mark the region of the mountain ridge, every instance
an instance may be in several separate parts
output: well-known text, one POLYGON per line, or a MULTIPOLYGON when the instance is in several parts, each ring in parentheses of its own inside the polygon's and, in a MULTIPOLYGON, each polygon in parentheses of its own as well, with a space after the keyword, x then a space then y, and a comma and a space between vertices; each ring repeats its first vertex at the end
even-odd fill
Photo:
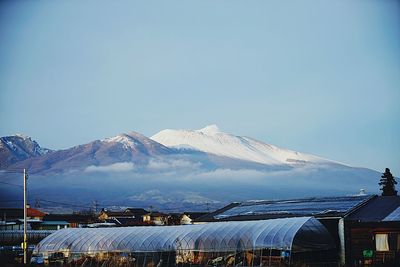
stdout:
POLYGON ((153 141, 141 134, 132 131, 128 133, 120 134, 116 136, 94 141, 84 144, 74 146, 70 148, 59 150, 55 150, 50 153, 36 157, 28 158, 11 165, 11 167, 16 169, 27 168, 33 173, 45 172, 50 170, 54 172, 62 172, 66 170, 83 170, 89 166, 107 165, 122 162, 133 162, 138 163, 145 158, 150 156, 154 156, 172 153, 170 149, 153 141))
MULTIPOLYGON (((316 156, 278 147, 249 137, 239 136, 222 132, 216 125, 210 125, 198 130, 177 130, 167 129, 159 132, 149 138, 137 132, 133 131, 75 146, 66 149, 56 150, 45 149, 46 153, 37 154, 18 158, 4 167, 21 168, 27 168, 36 173, 51 171, 60 172, 70 169, 84 169, 89 166, 101 166, 124 162, 131 162, 135 164, 147 164, 151 158, 167 156, 186 156, 197 151, 204 154, 209 161, 223 162, 232 161, 232 168, 235 168, 235 161, 239 163, 258 164, 269 166, 292 166, 308 164, 342 164, 335 161, 324 159, 316 156)), ((42 147, 28 136, 24 140, 30 140, 39 152, 42 147)), ((0 153, 0 160, 7 161, 8 154, 0 153)), ((11 138, 18 138, 17 135, 11 138)))
POLYGON ((52 152, 52 150, 46 148, 42 148, 39 144, 30 137, 20 134, 15 135, 0 137, 0 169, 5 168, 17 162, 28 159, 33 157, 37 157, 42 156, 48 153, 52 152))
MULTIPOLYGON (((223 203, 256 198, 274 198, 356 194, 362 188, 370 192, 376 192, 380 174, 373 170, 348 166, 312 155, 281 148, 251 138, 224 133, 214 124, 198 130, 164 130, 149 138, 137 132, 129 132, 60 150, 51 151, 43 150, 42 154, 32 153, 0 170, 12 170, 26 168, 30 175, 29 181, 32 196, 39 197, 45 195, 53 201, 65 202, 72 199, 78 203, 91 202, 99 197, 100 191, 102 203, 113 205, 154 206, 170 208, 189 207, 191 202, 223 203), (166 131, 170 135, 171 143, 161 140, 157 140, 161 132, 164 139, 166 131)), ((0 200, 18 199, 20 191, 3 183, 0 187, 0 200)), ((21 180, 19 176, 2 175, 2 181, 14 184, 21 180)), ((38 146, 31 151, 41 151, 40 146, 29 137, 15 137, 17 141, 27 140, 38 146)), ((9 154, 0 152, 0 160, 9 160, 9 154)))
POLYGON ((88 166, 99 166, 112 164, 120 162, 145 163, 151 158, 168 155, 184 155, 196 152, 205 154, 219 162, 224 159, 252 164, 259 164, 267 166, 294 166, 308 164, 337 164, 350 167, 349 165, 317 156, 282 148, 245 136, 239 136, 222 132, 217 125, 213 124, 197 130, 182 130, 164 129, 150 137, 134 131, 124 133, 64 149, 56 150, 41 148, 39 144, 30 137, 21 135, 17 135, 1 138, 30 140, 37 151, 44 151, 38 154, 29 154, 24 157, 10 156, 15 160, 9 161, 10 155, 0 150, 0 162, 10 162, 7 164, 3 164, 0 168, 5 169, 9 167, 18 168, 30 168, 35 173, 51 170, 57 172, 71 168, 83 169, 88 166), (66 164, 61 164, 62 160, 66 164))
POLYGON ((249 137, 242 136, 238 136, 222 132, 216 125, 210 125, 198 130, 177 130, 169 129, 163 130, 150 137, 152 139, 168 147, 180 147, 185 146, 194 148, 207 153, 244 160, 252 161, 268 165, 291 164, 298 162, 327 163, 340 163, 335 161, 329 160, 316 156, 278 147, 249 137))

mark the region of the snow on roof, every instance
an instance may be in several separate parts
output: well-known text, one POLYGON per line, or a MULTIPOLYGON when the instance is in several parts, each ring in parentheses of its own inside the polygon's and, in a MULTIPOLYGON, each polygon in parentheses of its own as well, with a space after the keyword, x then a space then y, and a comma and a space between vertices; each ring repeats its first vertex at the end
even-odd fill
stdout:
POLYGON ((399 207, 396 209, 386 217, 382 220, 385 221, 400 221, 400 207, 399 207))
POLYGON ((213 216, 216 219, 225 219, 230 217, 241 216, 264 215, 280 215, 284 214, 300 216, 304 216, 334 214, 342 214, 346 213, 358 205, 372 197, 370 196, 348 196, 344 197, 332 197, 310 198, 289 200, 261 201, 256 201, 244 202, 213 216))

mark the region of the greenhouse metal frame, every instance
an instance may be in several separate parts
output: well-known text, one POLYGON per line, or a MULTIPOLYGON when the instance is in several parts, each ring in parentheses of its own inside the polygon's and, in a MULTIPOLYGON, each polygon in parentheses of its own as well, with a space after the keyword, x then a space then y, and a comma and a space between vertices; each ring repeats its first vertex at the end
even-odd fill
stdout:
POLYGON ((288 264, 296 267, 296 262, 302 263, 316 261, 317 258, 326 258, 335 248, 334 241, 324 226, 317 220, 311 217, 300 217, 255 221, 237 221, 212 223, 196 225, 139 227, 62 229, 42 240, 35 248, 33 258, 42 256, 47 264, 60 263, 73 266, 139 266, 144 267, 169 266, 285 266, 279 264, 288 264))

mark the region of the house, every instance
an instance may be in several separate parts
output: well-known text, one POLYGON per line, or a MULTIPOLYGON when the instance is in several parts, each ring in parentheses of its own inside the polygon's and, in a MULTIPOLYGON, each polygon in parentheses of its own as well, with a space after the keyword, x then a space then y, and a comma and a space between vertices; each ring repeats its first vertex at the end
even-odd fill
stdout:
POLYGON ((180 219, 180 224, 183 225, 188 225, 192 224, 192 220, 189 215, 185 214, 182 214, 181 218, 180 219))
POLYGON ((80 214, 74 213, 72 214, 47 214, 43 219, 44 222, 57 221, 63 221, 68 223, 68 227, 71 228, 79 228, 84 227, 89 224, 91 224, 97 221, 97 218, 91 214, 80 214))
POLYGON ((126 207, 125 212, 128 212, 132 214, 136 217, 141 217, 149 212, 149 211, 146 210, 141 208, 127 208, 126 207))
MULTIPOLYGON (((23 219, 24 215, 24 211, 23 208, 0 208, 0 218, 4 221, 10 220, 23 219)), ((27 219, 42 220, 46 213, 42 212, 39 210, 32 208, 28 207, 27 210, 27 219)))
POLYGON ((0 231, 5 230, 23 230, 23 221, 18 220, 14 220, 12 221, 0 221, 0 231))
POLYGON ((400 196, 395 195, 393 196, 375 196, 355 211, 349 214, 344 217, 344 228, 345 232, 344 245, 344 249, 341 254, 348 266, 378 266, 382 265, 395 266, 396 262, 400 267, 400 196))
MULTIPOLYGON (((32 208, 27 208, 27 217, 28 229, 35 230, 56 230, 69 227, 75 228, 77 227, 81 227, 94 222, 98 219, 91 215, 81 214, 48 214, 32 208)), ((23 230, 23 209, 13 208, 4 208, 0 210, 1 217, 0 226, 0 230, 23 230)))
POLYGON ((123 211, 112 211, 104 209, 103 209, 98 217, 99 220, 103 221, 108 219, 119 218, 135 218, 133 214, 129 212, 123 211))
MULTIPOLYGON (((23 230, 23 226, 24 212, 23 208, 0 208, 0 230, 23 230)), ((36 209, 28 207, 27 210, 27 215, 28 229, 35 229, 36 225, 42 222, 44 216, 47 214, 36 209)))
POLYGON ((144 215, 143 216, 143 222, 144 222, 151 225, 168 225, 168 218, 169 216, 170 215, 155 211, 154 212, 150 212, 144 215))
POLYGON ((113 224, 117 226, 131 226, 148 225, 148 222, 144 220, 144 216, 150 212, 140 208, 128 208, 122 211, 111 211, 104 209, 101 212, 98 218, 101 221, 107 223, 113 224))
POLYGON ((194 224, 193 223, 193 221, 201 217, 207 215, 205 214, 209 214, 205 212, 184 212, 180 217, 179 224, 184 225, 194 224))
POLYGON ((58 230, 66 228, 68 228, 69 223, 66 221, 44 221, 37 225, 35 230, 58 230))

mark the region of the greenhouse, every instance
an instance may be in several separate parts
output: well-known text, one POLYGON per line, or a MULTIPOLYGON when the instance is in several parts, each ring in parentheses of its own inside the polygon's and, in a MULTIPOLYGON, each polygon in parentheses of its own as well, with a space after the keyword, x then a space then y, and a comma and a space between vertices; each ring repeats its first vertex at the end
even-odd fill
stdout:
POLYGON ((221 222, 197 225, 140 227, 63 229, 58 231, 42 240, 35 248, 32 259, 42 258, 46 264, 62 264, 72 266, 139 266, 143 267, 166 266, 293 266, 311 264, 329 260, 335 262, 335 244, 325 227, 317 220, 311 217, 302 217, 255 221, 221 222))

